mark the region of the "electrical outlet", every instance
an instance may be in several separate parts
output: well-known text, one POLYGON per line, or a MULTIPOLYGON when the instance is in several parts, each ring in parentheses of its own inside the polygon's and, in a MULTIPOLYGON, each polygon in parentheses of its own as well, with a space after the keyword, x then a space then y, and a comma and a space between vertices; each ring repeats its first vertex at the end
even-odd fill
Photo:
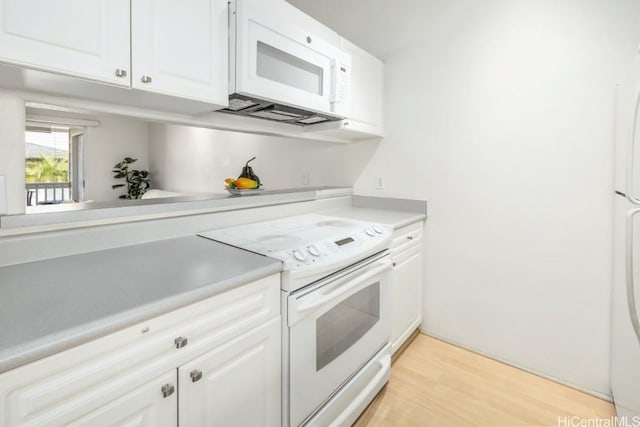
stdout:
POLYGON ((384 190, 385 186, 385 180, 384 176, 380 176, 376 177, 376 189, 379 190, 384 190))
POLYGON ((309 185, 310 177, 310 172, 308 171, 304 171, 302 177, 302 182, 304 186, 308 186, 309 185))

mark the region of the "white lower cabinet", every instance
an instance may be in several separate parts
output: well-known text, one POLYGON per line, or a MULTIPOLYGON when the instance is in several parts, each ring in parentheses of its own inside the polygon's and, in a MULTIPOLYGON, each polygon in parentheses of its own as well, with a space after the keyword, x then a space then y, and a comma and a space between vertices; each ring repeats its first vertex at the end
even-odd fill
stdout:
POLYGON ((422 320, 423 253, 422 249, 423 241, 422 235, 423 221, 395 231, 392 240, 391 255, 394 266, 391 277, 392 289, 392 353, 395 353, 420 325, 422 320))
POLYGON ((174 370, 138 388, 123 395, 111 402, 68 424, 69 427, 110 427, 114 426, 131 427, 177 427, 178 403, 177 405, 176 371, 174 370))
POLYGON ((234 289, 81 345, 0 374, 0 427, 117 426, 127 427, 140 426, 156 427, 173 426, 196 426, 253 425, 276 426, 280 420, 280 278, 277 274, 234 289), (202 380, 194 382, 190 375, 195 368, 203 372, 202 380), (190 402, 181 393, 201 396, 199 401, 190 402))
POLYGON ((280 426, 281 413, 280 328, 280 318, 277 318, 247 334, 180 367, 178 371, 179 383, 179 426, 229 426, 276 427, 280 426))

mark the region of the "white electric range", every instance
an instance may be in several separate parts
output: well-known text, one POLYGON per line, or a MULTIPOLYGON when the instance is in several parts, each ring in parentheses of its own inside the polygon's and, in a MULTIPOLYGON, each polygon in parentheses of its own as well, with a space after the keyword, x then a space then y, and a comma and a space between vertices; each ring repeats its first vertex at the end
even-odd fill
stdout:
POLYGON ((205 232, 201 236, 283 261, 283 272, 281 277, 283 333, 282 339, 283 377, 283 426, 308 426, 350 425, 366 407, 388 380, 390 371, 390 284, 389 276, 392 266, 388 251, 393 228, 385 225, 315 214, 308 214, 205 232))

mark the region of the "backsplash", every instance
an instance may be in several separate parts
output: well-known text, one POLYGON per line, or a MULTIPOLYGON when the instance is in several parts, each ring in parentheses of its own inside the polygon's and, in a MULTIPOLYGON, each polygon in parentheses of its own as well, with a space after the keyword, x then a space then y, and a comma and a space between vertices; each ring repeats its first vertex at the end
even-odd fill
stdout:
POLYGON ((153 188, 179 192, 204 193, 224 193, 223 182, 225 178, 239 176, 245 162, 252 157, 258 157, 251 164, 266 189, 296 188, 305 186, 304 176, 308 173, 308 186, 352 186, 379 145, 374 140, 347 144, 336 144, 324 142, 302 141, 277 137, 239 133, 174 125, 150 124, 149 129, 149 161, 153 182, 153 188))

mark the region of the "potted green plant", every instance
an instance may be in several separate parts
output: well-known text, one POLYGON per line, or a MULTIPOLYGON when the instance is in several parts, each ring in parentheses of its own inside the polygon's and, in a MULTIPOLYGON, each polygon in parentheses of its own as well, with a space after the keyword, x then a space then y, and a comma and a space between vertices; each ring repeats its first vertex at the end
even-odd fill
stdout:
POLYGON ((113 171, 115 179, 124 179, 126 183, 112 185, 112 189, 116 189, 127 186, 127 194, 123 194, 119 196, 119 199, 138 199, 149 189, 151 180, 149 172, 145 170, 129 169, 129 165, 130 165, 138 160, 126 156, 123 160, 115 165, 113 171))

